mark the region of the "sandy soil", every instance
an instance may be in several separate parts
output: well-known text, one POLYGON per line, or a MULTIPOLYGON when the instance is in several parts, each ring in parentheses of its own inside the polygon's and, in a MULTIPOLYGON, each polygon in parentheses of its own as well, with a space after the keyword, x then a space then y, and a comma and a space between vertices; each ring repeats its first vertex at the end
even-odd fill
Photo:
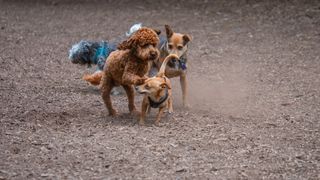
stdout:
MULTIPOLYGON (((18 1, 0 0, 0 138, 0 179, 320 179, 320 105, 320 1, 256 1, 252 0, 230 1, 128 1, 18 1), (117 118, 110 118, 96 87, 87 85, 81 78, 84 73, 94 71, 70 63, 67 58, 69 47, 81 39, 100 40, 116 40, 135 22, 142 22, 146 25, 164 30, 163 25, 170 24, 174 30, 192 35, 194 39, 190 45, 189 56, 190 65, 189 74, 191 108, 187 110, 182 108, 179 81, 173 79, 174 91, 174 114, 164 116, 160 127, 154 127, 155 109, 148 119, 146 127, 140 127, 128 113, 125 95, 113 96, 114 104, 122 115, 117 118)), ((137 105, 140 106, 141 96, 137 95, 137 105)))

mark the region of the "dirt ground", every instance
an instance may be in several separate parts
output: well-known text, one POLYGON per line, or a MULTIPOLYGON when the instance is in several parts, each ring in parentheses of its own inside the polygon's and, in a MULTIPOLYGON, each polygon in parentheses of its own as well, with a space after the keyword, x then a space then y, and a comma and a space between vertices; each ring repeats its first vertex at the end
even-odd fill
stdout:
MULTIPOLYGON (((232 1, 162 1, 60 1, 22 1, 0 0, 0 122, 0 179, 320 179, 320 1, 313 0, 273 1, 238 0, 232 1), (193 40, 189 47, 189 80, 191 109, 182 108, 179 79, 173 80, 175 114, 164 116, 160 127, 153 126, 156 110, 152 111, 146 126, 142 127, 137 124, 136 118, 128 115, 126 95, 113 96, 114 104, 121 114, 119 118, 109 118, 98 89, 85 83, 81 78, 84 73, 94 70, 72 64, 68 59, 68 51, 71 45, 83 39, 96 40, 114 40, 123 36, 130 26, 137 22, 143 22, 144 25, 164 30, 163 24, 170 24, 175 31, 192 34, 193 40)), ((142 96, 137 95, 139 109, 142 96)))

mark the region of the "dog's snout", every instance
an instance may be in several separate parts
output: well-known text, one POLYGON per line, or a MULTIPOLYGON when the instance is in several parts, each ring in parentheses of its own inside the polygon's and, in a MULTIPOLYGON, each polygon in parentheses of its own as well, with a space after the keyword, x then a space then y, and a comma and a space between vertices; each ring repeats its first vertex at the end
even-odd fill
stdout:
POLYGON ((157 52, 156 51, 152 51, 151 53, 150 51, 150 57, 155 58, 157 56, 157 52))

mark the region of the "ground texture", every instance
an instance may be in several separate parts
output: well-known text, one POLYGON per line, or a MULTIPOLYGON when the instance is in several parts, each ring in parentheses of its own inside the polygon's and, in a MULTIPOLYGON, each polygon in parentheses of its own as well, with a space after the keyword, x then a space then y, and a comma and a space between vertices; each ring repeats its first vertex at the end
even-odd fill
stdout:
MULTIPOLYGON (((320 1, 255 1, 251 0, 231 1, 113 1, 12 1, 0 0, 0 175, 0 179, 181 179, 320 179, 320 166, 320 1), (67 57, 69 47, 81 39, 100 40, 115 40, 123 35, 132 24, 143 21, 144 25, 164 30, 163 24, 170 24, 175 31, 192 34, 193 40, 189 47, 189 66, 190 109, 182 109, 179 80, 173 80, 174 90, 174 115, 165 115, 159 127, 153 126, 156 110, 152 111, 144 128, 136 124, 136 118, 128 114, 126 97, 123 95, 113 96, 114 104, 121 114, 119 118, 110 118, 100 96, 98 89, 85 83, 81 78, 84 73, 94 71, 70 63, 67 57)), ((137 95, 137 106, 140 106, 141 96, 137 95)))

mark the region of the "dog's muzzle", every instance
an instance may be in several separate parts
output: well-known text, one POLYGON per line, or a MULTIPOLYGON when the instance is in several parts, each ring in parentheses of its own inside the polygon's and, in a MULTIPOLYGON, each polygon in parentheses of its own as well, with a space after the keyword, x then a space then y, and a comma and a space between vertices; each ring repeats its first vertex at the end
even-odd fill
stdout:
POLYGON ((156 52, 151 52, 149 56, 150 61, 151 60, 153 60, 157 59, 158 55, 158 53, 156 52))
POLYGON ((134 86, 134 87, 137 93, 138 92, 140 94, 145 94, 145 92, 141 91, 140 90, 138 86, 134 86))

